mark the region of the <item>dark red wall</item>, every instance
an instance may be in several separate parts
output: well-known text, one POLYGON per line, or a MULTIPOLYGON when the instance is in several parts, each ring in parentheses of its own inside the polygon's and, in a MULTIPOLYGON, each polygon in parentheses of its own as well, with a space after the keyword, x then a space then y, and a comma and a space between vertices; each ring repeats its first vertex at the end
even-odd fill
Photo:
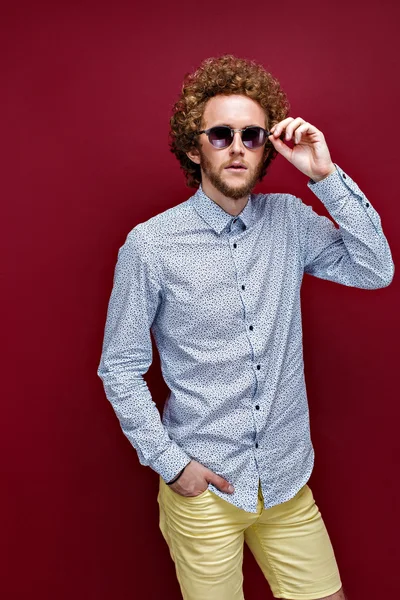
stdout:
MULTIPOLYGON (((398 8, 395 2, 335 3, 202 2, 144 3, 114 1, 109 3, 55 2, 3 6, 0 22, 2 191, 2 403, 0 436, 2 544, 0 595, 4 600, 179 599, 180 593, 169 551, 158 528, 157 474, 139 464, 136 453, 123 435, 97 374, 107 307, 118 250, 134 225, 188 198, 196 190, 186 188, 182 171, 168 148, 168 120, 184 75, 206 57, 229 53, 259 61, 280 80, 291 101, 293 117, 301 116, 324 132, 333 159, 358 183, 381 216, 383 227, 399 269, 399 144, 398 8)), ((302 290, 306 375, 316 462, 310 483, 330 533, 349 600, 398 597, 399 527, 399 277, 387 288, 372 291, 352 288, 305 276, 302 290)), ((321 214, 328 215, 323 205, 306 186, 307 178, 279 155, 257 191, 280 191, 296 194, 321 214)), ((246 548, 244 567, 246 600, 269 598, 268 585, 246 548)), ((156 357, 146 379, 160 410, 167 392, 156 357)))

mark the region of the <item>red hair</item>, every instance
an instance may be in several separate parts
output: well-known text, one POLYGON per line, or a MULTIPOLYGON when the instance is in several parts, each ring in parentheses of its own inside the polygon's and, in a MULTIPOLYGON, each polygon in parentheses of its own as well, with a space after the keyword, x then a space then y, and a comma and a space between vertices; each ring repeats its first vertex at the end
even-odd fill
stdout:
MULTIPOLYGON (((289 113, 290 107, 287 97, 277 80, 259 64, 254 61, 243 59, 229 54, 205 59, 193 73, 187 73, 184 77, 181 95, 173 107, 173 114, 170 120, 170 151, 175 154, 186 177, 186 186, 191 187, 198 187, 201 182, 201 173, 200 166, 189 159, 186 153, 194 147, 199 148, 198 138, 195 132, 201 129, 201 123, 206 103, 210 98, 219 94, 229 95, 234 94, 239 94, 247 96, 258 102, 265 111, 266 119, 266 128, 271 129, 274 125, 287 117, 289 113)), ((269 165, 278 153, 268 140, 264 148, 264 164, 259 178, 260 182, 265 175, 269 165)))

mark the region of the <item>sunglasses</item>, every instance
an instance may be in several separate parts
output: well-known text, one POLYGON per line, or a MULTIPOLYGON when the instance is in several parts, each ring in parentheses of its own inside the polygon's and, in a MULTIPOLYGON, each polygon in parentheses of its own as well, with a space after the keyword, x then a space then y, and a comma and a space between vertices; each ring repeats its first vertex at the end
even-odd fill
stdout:
POLYGON ((260 126, 249 126, 242 129, 233 129, 228 126, 216 126, 206 130, 198 131, 198 134, 204 133, 207 135, 210 142, 213 146, 220 149, 229 147, 232 143, 235 132, 241 132, 241 139, 244 146, 250 149, 260 148, 267 140, 267 137, 272 134, 260 126))

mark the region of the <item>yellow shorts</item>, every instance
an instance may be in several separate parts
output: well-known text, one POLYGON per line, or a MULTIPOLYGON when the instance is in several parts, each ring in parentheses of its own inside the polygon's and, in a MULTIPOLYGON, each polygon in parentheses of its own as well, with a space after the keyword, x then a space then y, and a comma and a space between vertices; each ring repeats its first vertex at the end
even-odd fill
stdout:
POLYGON ((176 573, 184 600, 244 600, 242 564, 243 560, 243 541, 248 545, 269 584, 274 597, 298 600, 315 600, 335 593, 342 587, 335 556, 328 533, 310 488, 306 483, 291 500, 264 510, 263 496, 259 486, 257 513, 247 512, 231 504, 208 489, 196 497, 185 497, 172 490, 160 476, 158 500, 160 514, 159 525, 175 565, 176 573))

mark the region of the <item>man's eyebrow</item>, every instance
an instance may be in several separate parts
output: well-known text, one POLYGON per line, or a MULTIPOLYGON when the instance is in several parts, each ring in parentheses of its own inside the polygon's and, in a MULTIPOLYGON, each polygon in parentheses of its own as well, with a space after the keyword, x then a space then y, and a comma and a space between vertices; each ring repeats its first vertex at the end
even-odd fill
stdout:
MULTIPOLYGON (((232 129, 236 128, 231 124, 227 123, 218 123, 214 125, 213 126, 213 127, 222 126, 227 126, 232 128, 232 129)), ((251 124, 249 125, 244 126, 247 127, 264 127, 258 124, 251 124)))

